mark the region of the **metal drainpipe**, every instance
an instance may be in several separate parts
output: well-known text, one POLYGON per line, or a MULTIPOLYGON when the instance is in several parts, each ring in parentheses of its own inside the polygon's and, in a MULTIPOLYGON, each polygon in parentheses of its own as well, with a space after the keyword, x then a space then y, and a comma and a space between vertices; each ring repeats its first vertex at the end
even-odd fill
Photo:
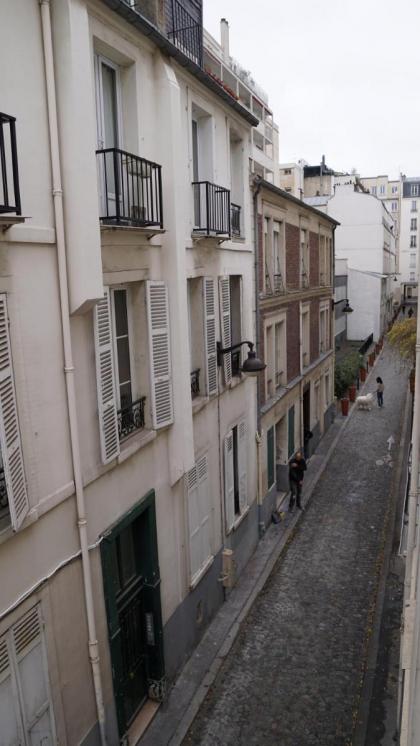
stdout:
POLYGON ((106 746, 105 720, 98 645, 94 612, 91 571, 88 546, 86 512, 81 468, 72 349, 69 308, 65 234, 63 211, 63 201, 59 147, 59 137, 51 24, 50 0, 39 0, 40 6, 46 85, 52 178, 52 188, 56 235, 61 320, 63 340, 64 366, 74 479, 83 575, 85 604, 89 639, 89 658, 91 664, 101 742, 102 746, 106 746))
MULTIPOLYGON (((255 293, 255 347, 258 356, 260 339, 259 330, 259 242, 258 219, 258 196, 262 186, 260 177, 255 177, 254 182, 253 200, 254 206, 254 271, 255 293)), ((262 437, 261 430, 261 413, 260 409, 261 405, 259 386, 259 380, 257 380, 257 391, 256 395, 257 411, 257 430, 256 435, 257 457, 257 494, 258 516, 258 525, 260 538, 265 532, 265 523, 263 518, 262 501, 262 481, 261 458, 262 437)))

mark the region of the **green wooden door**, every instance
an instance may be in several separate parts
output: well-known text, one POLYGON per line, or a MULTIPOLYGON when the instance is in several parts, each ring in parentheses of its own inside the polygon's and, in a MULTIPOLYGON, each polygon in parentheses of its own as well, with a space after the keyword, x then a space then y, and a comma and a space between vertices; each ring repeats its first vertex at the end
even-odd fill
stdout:
POLYGON ((273 425, 267 432, 267 477, 268 489, 270 489, 274 483, 275 479, 275 431, 273 425))

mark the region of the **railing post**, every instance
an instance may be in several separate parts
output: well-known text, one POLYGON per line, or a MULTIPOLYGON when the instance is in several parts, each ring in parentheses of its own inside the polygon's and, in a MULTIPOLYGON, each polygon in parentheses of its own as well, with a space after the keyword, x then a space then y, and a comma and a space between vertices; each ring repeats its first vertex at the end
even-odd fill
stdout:
MULTIPOLYGON (((114 148, 113 151, 114 178, 115 182, 115 189, 116 211, 116 218, 118 222, 120 219, 120 210, 119 187, 119 182, 118 159, 118 150, 114 148)), ((108 194, 107 196, 107 202, 108 200, 108 194)))
POLYGON ((7 209, 9 205, 8 195, 7 174, 6 166, 5 149, 4 138, 3 125, 3 121, 0 117, 0 164, 2 180, 3 191, 3 195, 4 207, 7 209))
POLYGON ((160 228, 163 229, 163 209, 162 188, 161 167, 162 166, 158 166, 158 181, 159 203, 159 207, 160 215, 159 213, 160 223, 160 228))
POLYGON ((209 211, 210 209, 209 188, 209 181, 205 182, 206 186, 206 231, 208 236, 210 232, 210 224, 209 226, 210 219, 210 215, 209 211))

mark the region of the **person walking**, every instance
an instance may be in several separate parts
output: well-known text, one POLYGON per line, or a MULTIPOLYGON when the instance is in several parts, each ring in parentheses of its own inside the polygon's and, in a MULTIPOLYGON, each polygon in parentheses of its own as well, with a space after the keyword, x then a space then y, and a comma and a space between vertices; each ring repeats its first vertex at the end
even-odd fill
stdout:
POLYGON ((381 408, 383 407, 383 399, 384 385, 382 380, 381 377, 377 377, 376 380, 377 386, 377 390, 376 390, 378 406, 381 408))
POLYGON ((295 499, 298 510, 305 510, 301 504, 301 498, 304 474, 307 468, 306 462, 301 452, 299 450, 290 463, 289 468, 290 499, 289 504, 289 511, 293 511, 295 499))

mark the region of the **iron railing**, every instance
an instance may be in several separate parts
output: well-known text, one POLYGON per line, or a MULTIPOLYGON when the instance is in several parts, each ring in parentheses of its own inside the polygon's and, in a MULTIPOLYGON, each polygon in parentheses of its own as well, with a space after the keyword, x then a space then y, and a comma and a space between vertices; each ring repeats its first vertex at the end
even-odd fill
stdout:
POLYGON ((202 68, 203 62, 203 31, 202 24, 191 16, 179 0, 172 0, 172 28, 168 33, 168 37, 179 50, 183 52, 186 56, 202 68))
POLYGON ((145 407, 146 397, 141 397, 141 398, 123 407, 117 411, 118 431, 120 440, 128 437, 131 433, 144 427, 145 423, 145 407))
POLYGON ((241 374, 241 350, 239 349, 240 350, 236 350, 231 353, 231 362, 232 376, 240 376, 241 374))
POLYGON ((191 372, 191 392, 192 398, 194 398, 200 394, 200 379, 199 381, 200 373, 200 369, 196 369, 192 371, 191 372))
POLYGON ((0 112, 0 214, 13 213, 17 215, 21 215, 21 208, 18 167, 16 136, 16 118, 0 112))
POLYGON ((96 151, 98 166, 98 173, 100 189, 101 209, 100 219, 103 224, 111 224, 142 227, 156 227, 163 228, 162 191, 161 166, 145 159, 116 148, 108 148, 96 151))
POLYGON ((241 236, 241 206, 237 205, 238 204, 231 203, 231 231, 232 235, 237 236, 241 236))
POLYGON ((373 333, 371 333, 364 341, 358 350, 361 355, 365 354, 366 352, 372 344, 373 342, 373 333))
POLYGON ((192 182, 194 199, 194 232, 201 233, 208 235, 231 235, 231 219, 230 190, 206 181, 192 182))

